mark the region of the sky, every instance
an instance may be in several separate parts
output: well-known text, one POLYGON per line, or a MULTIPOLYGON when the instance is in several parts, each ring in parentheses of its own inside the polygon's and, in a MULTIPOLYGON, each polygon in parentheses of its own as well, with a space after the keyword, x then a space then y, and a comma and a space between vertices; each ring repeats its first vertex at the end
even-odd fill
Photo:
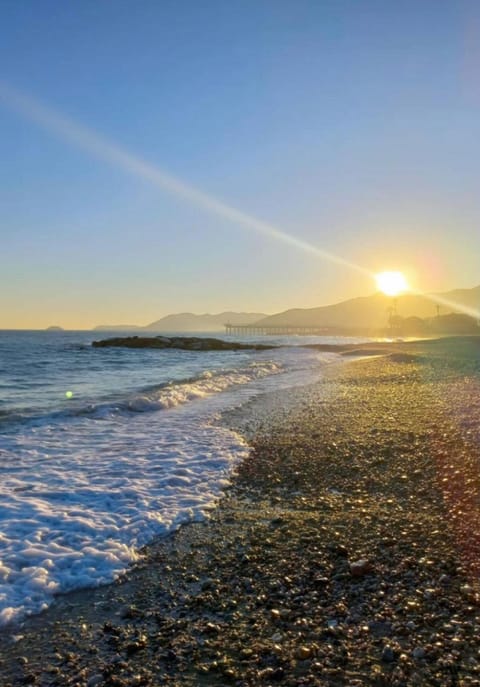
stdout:
POLYGON ((53 0, 0 0, 0 328, 42 328, 52 325, 84 330, 100 324, 146 324, 174 312, 216 313, 226 310, 273 313, 294 307, 313 307, 375 292, 374 273, 385 270, 402 270, 416 290, 435 293, 480 284, 480 4, 475 0, 201 0, 83 0, 78 4, 53 0))

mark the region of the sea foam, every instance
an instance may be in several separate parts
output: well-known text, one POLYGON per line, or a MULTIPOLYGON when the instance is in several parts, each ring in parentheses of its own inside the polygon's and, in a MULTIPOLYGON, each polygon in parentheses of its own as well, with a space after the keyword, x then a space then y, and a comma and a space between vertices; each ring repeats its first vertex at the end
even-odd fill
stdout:
POLYGON ((41 611, 48 606, 55 594, 77 588, 102 584, 113 580, 138 558, 138 549, 158 535, 168 533, 183 523, 205 518, 227 484, 234 465, 248 454, 248 447, 239 436, 225 429, 203 424, 191 424, 188 413, 174 412, 175 417, 160 421, 163 426, 161 435, 155 436, 155 421, 143 414, 116 422, 80 419, 61 436, 49 426, 44 426, 41 437, 38 430, 33 430, 16 439, 8 459, 3 450, 0 519, 3 527, 0 539, 0 624, 21 618, 24 614, 41 611))
MULTIPOLYGON (((125 386, 120 394, 94 395, 77 395, 63 408, 51 410, 50 394, 44 412, 25 417, 21 422, 8 424, 0 438, 0 622, 4 625, 45 609, 59 592, 111 582, 142 554, 139 549, 157 536, 168 534, 183 524, 208 517, 231 478, 235 466, 249 454, 249 447, 238 434, 214 424, 214 417, 262 392, 315 381, 327 358, 311 351, 280 349, 274 352, 218 358, 215 366, 205 369, 208 358, 177 357, 189 377, 177 375, 171 381, 157 372, 158 361, 153 356, 139 357, 121 352, 105 353, 107 372, 127 363, 131 381, 137 368, 140 380, 146 378, 144 367, 150 360, 149 378, 162 380, 160 384, 130 389, 125 386)), ((88 377, 88 363, 74 359, 80 370, 88 377)), ((55 387, 61 390, 63 377, 59 377, 55 387)), ((66 351, 65 369, 71 354, 66 351)), ((168 375, 178 369, 170 366, 168 375)), ((94 388, 91 376, 88 388, 94 388)), ((166 356, 158 360, 168 363, 166 356)))

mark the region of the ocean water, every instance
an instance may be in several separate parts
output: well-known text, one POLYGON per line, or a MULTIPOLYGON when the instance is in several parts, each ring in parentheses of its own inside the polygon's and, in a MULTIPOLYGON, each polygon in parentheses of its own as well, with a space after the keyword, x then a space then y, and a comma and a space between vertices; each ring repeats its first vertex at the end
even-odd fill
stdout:
POLYGON ((0 331, 0 626, 45 609, 60 592, 111 582, 138 558, 139 547, 187 522, 207 518, 229 480, 236 464, 248 455, 249 447, 241 437, 217 423, 221 414, 265 392, 306 384, 319 378, 325 365, 336 359, 336 354, 313 351, 294 344, 327 340, 316 337, 267 339, 287 346, 271 351, 204 352, 90 347, 92 341, 109 335, 90 332, 54 332, 0 331))

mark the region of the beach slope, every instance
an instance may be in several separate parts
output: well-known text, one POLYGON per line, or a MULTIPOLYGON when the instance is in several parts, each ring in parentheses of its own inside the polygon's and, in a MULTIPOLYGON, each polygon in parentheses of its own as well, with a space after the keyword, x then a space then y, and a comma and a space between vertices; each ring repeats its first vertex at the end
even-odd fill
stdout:
POLYGON ((480 569, 480 414, 479 347, 476 340, 397 346, 394 354, 330 364, 321 383, 255 401, 245 411, 233 413, 224 420, 248 437, 254 447, 248 459, 239 467, 235 480, 209 521, 190 525, 147 548, 142 562, 114 585, 64 596, 45 614, 28 620, 23 627, 5 630, 0 639, 0 668, 4 685, 237 685, 241 687, 279 684, 291 686, 432 685, 479 685, 480 676, 480 600, 478 584, 480 569))

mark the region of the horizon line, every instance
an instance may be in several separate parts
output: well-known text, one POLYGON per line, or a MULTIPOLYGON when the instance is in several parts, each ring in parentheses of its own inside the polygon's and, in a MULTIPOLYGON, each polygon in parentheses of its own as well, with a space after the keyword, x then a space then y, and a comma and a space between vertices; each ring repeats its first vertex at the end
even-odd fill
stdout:
MULTIPOLYGON (((480 284, 472 287, 455 288, 445 292, 425 294, 411 290, 403 292, 394 297, 387 295, 378 290, 368 295, 355 296, 329 304, 304 308, 296 307, 271 313, 260 313, 266 317, 271 317, 295 310, 309 311, 324 308, 332 307, 361 298, 372 298, 379 295, 388 301, 397 301, 403 297, 413 296, 423 298, 460 311, 473 319, 480 320, 480 314, 477 310, 442 297, 453 291, 470 291, 480 288, 480 284)), ((0 331, 45 331, 49 330, 72 331, 94 331, 99 328, 107 330, 110 326, 118 330, 125 326, 125 332, 129 329, 147 329, 152 323, 144 324, 100 324, 89 327, 71 328, 60 325, 47 325, 43 327, 0 327, 0 331)), ((168 313, 158 318, 158 320, 180 315, 191 315, 195 317, 213 317, 227 313, 242 314, 254 314, 250 311, 223 310, 217 313, 202 312, 198 313, 187 311, 168 313)), ((184 330, 188 331, 202 331, 200 330, 184 330)), ((255 327, 255 322, 250 324, 255 327)))

